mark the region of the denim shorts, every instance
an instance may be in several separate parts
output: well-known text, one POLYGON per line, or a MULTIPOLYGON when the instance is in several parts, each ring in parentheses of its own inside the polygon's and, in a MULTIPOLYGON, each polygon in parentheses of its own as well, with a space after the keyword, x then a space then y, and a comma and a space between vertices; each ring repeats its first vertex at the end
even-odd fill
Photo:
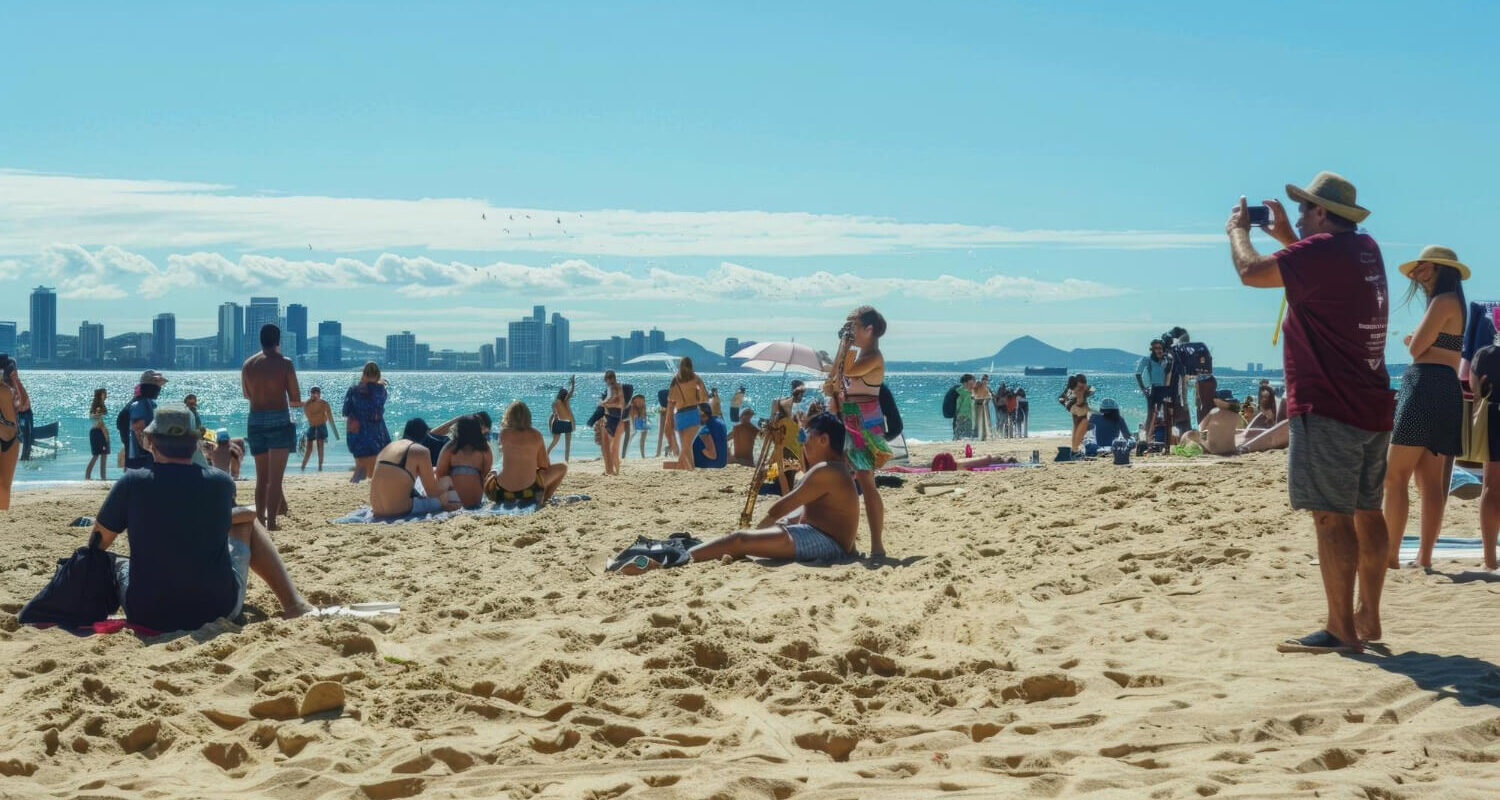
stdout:
MULTIPOLYGON (((247 542, 230 535, 227 546, 230 556, 232 569, 237 585, 237 600, 231 612, 225 615, 226 619, 232 620, 238 617, 242 610, 245 597, 251 552, 247 542)), ((129 584, 129 570, 131 561, 129 557, 115 559, 115 574, 118 594, 121 610, 128 614, 125 601, 129 584)), ((191 602, 192 598, 184 598, 184 602, 191 602)))

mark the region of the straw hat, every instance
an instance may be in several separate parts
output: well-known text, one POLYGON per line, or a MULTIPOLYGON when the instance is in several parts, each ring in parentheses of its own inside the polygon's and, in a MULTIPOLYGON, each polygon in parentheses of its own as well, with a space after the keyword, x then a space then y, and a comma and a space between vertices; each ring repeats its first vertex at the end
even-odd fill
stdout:
POLYGON ((1458 260, 1456 254, 1452 249, 1436 245, 1430 245, 1423 248, 1417 259, 1402 264, 1398 268, 1402 275, 1409 277, 1416 266, 1422 262, 1428 262, 1455 268, 1459 273, 1461 280, 1469 279, 1471 272, 1470 268, 1458 260))
POLYGON ((1290 184, 1286 185, 1287 195, 1295 201, 1315 204, 1339 216, 1356 223, 1363 221, 1370 214, 1369 210, 1356 205, 1356 191, 1354 185, 1343 177, 1333 172, 1322 171, 1303 189, 1290 184))

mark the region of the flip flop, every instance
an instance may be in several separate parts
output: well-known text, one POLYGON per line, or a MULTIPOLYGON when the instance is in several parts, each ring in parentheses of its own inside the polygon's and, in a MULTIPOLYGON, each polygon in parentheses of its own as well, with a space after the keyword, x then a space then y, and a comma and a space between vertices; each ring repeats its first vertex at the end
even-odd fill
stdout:
POLYGON ((1360 653, 1363 649, 1362 643, 1347 643, 1339 639, 1326 630, 1320 630, 1303 637, 1285 640, 1277 645, 1277 651, 1285 653, 1314 653, 1318 654, 1329 653, 1360 653))

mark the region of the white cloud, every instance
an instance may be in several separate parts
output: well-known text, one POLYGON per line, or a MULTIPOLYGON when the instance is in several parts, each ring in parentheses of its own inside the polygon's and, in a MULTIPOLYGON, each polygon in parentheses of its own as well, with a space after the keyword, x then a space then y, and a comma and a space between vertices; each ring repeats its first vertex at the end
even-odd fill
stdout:
POLYGON ((703 211, 571 210, 495 207, 481 199, 443 198, 413 200, 234 193, 231 187, 216 184, 53 175, 0 169, 0 254, 30 254, 55 241, 161 250, 229 249, 233 251, 307 249, 317 252, 365 252, 408 248, 451 251, 564 253, 585 256, 832 256, 1024 246, 1063 246, 1124 249, 1220 246, 1222 234, 1160 231, 1032 230, 941 222, 907 222, 867 216, 760 211, 703 211))
POLYGON ((59 282, 63 297, 102 299, 127 296, 120 283, 133 283, 135 292, 152 299, 177 290, 214 287, 241 294, 276 288, 352 289, 385 286, 412 298, 473 297, 484 294, 577 300, 638 300, 679 302, 738 301, 833 305, 873 302, 889 296, 916 297, 928 300, 1020 299, 1043 302, 1115 296, 1128 290, 1072 278, 1056 281, 1000 275, 980 281, 946 275, 929 278, 870 278, 847 272, 816 271, 806 275, 786 276, 727 262, 700 275, 653 267, 644 277, 625 270, 606 269, 576 258, 538 267, 501 261, 480 265, 384 253, 371 264, 344 257, 330 262, 249 255, 232 260, 218 253, 202 252, 168 255, 164 269, 141 255, 110 246, 94 252, 70 243, 45 246, 36 264, 42 273, 59 282))

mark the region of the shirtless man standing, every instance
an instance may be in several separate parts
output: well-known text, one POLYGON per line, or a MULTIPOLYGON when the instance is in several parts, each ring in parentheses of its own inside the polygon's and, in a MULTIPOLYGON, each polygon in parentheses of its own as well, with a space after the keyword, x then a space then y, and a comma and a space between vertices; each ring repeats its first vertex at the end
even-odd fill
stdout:
POLYGON ((296 444, 296 426, 291 420, 289 408, 303 406, 293 363, 280 354, 280 328, 274 324, 265 324, 260 331, 261 351, 250 356, 242 365, 242 390, 250 405, 246 439, 256 466, 255 503, 258 517, 268 530, 277 530, 276 517, 278 510, 285 511, 282 481, 289 454, 296 444))
MULTIPOLYGON (((859 519, 859 504, 851 474, 844 457, 845 425, 831 414, 823 413, 806 422, 807 439, 804 446, 811 467, 792 490, 771 507, 753 530, 735 532, 692 548, 689 553, 694 562, 719 559, 723 556, 742 557, 748 556, 814 562, 841 559, 853 552, 859 519), (805 509, 800 516, 784 524, 776 521, 800 506, 805 509)), ((622 574, 636 574, 657 567, 658 563, 641 555, 619 569, 622 574)))
POLYGON ((308 400, 302 409, 308 425, 307 444, 301 468, 305 470, 315 446, 318 458, 318 470, 322 472, 324 461, 324 448, 330 427, 336 440, 339 436, 328 401, 322 398, 320 387, 313 387, 310 391, 308 400))

